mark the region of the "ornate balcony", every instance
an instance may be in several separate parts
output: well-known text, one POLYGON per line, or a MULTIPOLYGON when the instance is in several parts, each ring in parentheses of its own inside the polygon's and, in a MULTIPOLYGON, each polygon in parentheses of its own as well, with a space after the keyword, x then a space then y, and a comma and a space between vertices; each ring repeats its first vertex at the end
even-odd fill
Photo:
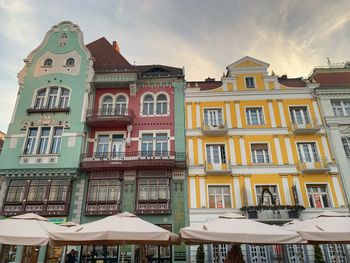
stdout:
POLYGON ((7 216, 12 216, 27 213, 34 213, 38 214, 42 216, 64 216, 68 215, 69 209, 69 202, 46 202, 48 201, 42 202, 29 202, 22 201, 24 202, 5 202, 3 208, 2 215, 7 216))
POLYGON ((135 211, 135 214, 171 214, 171 211, 170 200, 166 200, 162 201, 159 200, 155 201, 143 201, 139 200, 138 199, 137 204, 135 211))
POLYGON ((218 125, 213 125, 203 122, 202 129, 203 135, 210 136, 222 136, 227 134, 228 130, 227 126, 224 122, 223 120, 219 120, 217 124, 218 125))
POLYGON ((109 215, 119 213, 121 210, 121 206, 120 202, 99 202, 87 201, 85 210, 84 214, 87 215, 109 215))
POLYGON ((321 161, 309 162, 299 162, 299 170, 304 174, 310 174, 325 173, 330 171, 330 169, 329 165, 333 163, 331 161, 323 160, 319 160, 321 161))
POLYGON ((85 171, 105 170, 116 169, 136 169, 153 167, 169 169, 176 168, 185 168, 185 163, 186 157, 185 153, 178 153, 174 151, 138 151, 136 152, 113 152, 95 153, 83 154, 81 157, 81 169, 85 171))
POLYGON ((231 164, 227 163, 218 164, 214 164, 206 162, 205 165, 205 172, 208 174, 231 174, 232 170, 232 168, 231 164))
POLYGON ((110 109, 99 108, 95 109, 88 109, 87 111, 86 122, 90 127, 98 128, 107 127, 105 128, 125 127, 128 125, 132 124, 135 115, 132 109, 131 108, 123 109, 110 109))
POLYGON ((311 121, 311 122, 304 124, 302 124, 292 123, 292 128, 293 134, 297 135, 304 134, 313 134, 317 133, 320 129, 319 124, 318 126, 317 121, 311 121))

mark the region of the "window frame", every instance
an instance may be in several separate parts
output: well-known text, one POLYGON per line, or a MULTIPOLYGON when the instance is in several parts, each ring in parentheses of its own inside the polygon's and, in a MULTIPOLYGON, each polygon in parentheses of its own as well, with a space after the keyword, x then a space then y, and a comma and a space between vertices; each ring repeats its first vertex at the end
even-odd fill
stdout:
POLYGON ((151 156, 162 157, 168 157, 171 153, 171 142, 170 131, 168 130, 143 130, 139 132, 139 137, 138 150, 140 154, 140 156, 147 157, 151 156), (157 149, 156 150, 157 142, 157 135, 159 135, 160 134, 166 134, 167 136, 167 152, 163 151, 161 155, 156 155, 157 149), (153 138, 152 145, 152 150, 150 150, 144 151, 142 147, 143 141, 142 139, 144 135, 152 135, 152 140, 153 138))
POLYGON ((203 111, 203 120, 204 126, 208 126, 213 128, 217 128, 220 126, 225 124, 224 117, 224 111, 222 107, 216 107, 214 108, 204 108, 203 111), (209 115, 208 112, 217 112, 214 114, 215 116, 215 118, 213 120, 212 116, 213 118, 213 114, 209 115), (221 119, 220 116, 219 116, 221 113, 221 119), (218 119, 215 120, 215 119, 216 118, 218 119), (210 115, 210 117, 208 116, 210 115), (206 117, 207 115, 207 119, 206 117))
POLYGON ((155 115, 160 116, 165 116, 169 114, 169 100, 168 96, 164 93, 157 93, 155 99, 156 100, 155 107, 155 115), (165 97, 165 100, 159 100, 160 95, 165 97), (158 104, 160 104, 161 110, 162 111, 158 112, 158 104), (164 107, 165 105, 165 111, 163 114, 164 107))
POLYGON ((33 96, 31 106, 27 111, 28 113, 39 112, 48 112, 65 111, 69 111, 69 107, 71 95, 71 89, 65 86, 51 85, 53 86, 46 87, 42 87, 35 90, 33 96), (57 93, 55 95, 51 95, 51 91, 54 89, 57 89, 57 93), (38 103, 39 99, 39 93, 43 93, 42 92, 45 94, 40 96, 40 103, 38 103), (63 95, 63 91, 67 91, 69 95, 63 95), (63 99, 66 103, 65 102, 62 108, 61 106, 63 99), (51 98, 54 98, 54 103, 51 103, 51 98))
POLYGON ((147 92, 143 94, 140 98, 140 116, 145 117, 153 117, 170 116, 170 103, 171 103, 169 94, 166 92, 160 91, 162 92, 155 93, 147 92), (158 97, 162 95, 166 96, 166 113, 160 113, 160 115, 157 111, 158 103, 158 97), (148 96, 152 97, 153 101, 148 101, 147 104, 147 108, 148 112, 146 114, 145 109, 145 100, 148 96), (153 106, 148 106, 153 103, 153 106))
POLYGON ((262 126, 266 125, 266 123, 264 111, 264 107, 262 106, 256 106, 252 107, 248 106, 246 108, 245 106, 245 111, 246 125, 249 126, 262 126), (257 124, 253 124, 252 121, 251 113, 248 113, 252 110, 257 110, 257 111, 261 110, 261 116, 258 112, 257 114, 257 118, 258 122, 257 124))
MULTIPOLYGON (((263 187, 261 188, 267 187, 268 189, 271 193, 275 199, 275 203, 277 203, 281 204, 281 194, 279 184, 263 184, 257 183, 259 184, 254 184, 254 189, 256 205, 259 205, 259 200, 257 191, 257 187, 263 187), (276 192, 275 197, 273 192, 271 192, 270 187, 276 187, 277 194, 276 192), (276 199, 277 198, 279 199, 276 199), (277 201, 279 202, 276 202, 277 201)), ((262 194, 265 189, 262 189, 261 193, 258 194, 262 194)), ((261 198, 263 198, 262 196, 261 198)), ((272 203, 272 200, 271 201, 272 203)), ((263 202, 262 203, 263 205, 263 202)))
POLYGON ((257 88, 255 76, 244 76, 244 81, 245 87, 246 89, 250 89, 257 88), (248 86, 247 83, 247 79, 252 79, 253 81, 253 86, 248 86))
POLYGON ((76 59, 73 57, 68 57, 70 58, 66 59, 65 64, 66 67, 74 67, 76 63, 76 59), (73 64, 69 63, 72 61, 73 61, 73 64))
POLYGON ((211 209, 227 209, 234 208, 233 205, 233 199, 232 188, 230 184, 208 184, 207 187, 207 207, 211 209), (217 194, 214 194, 214 197, 215 207, 210 207, 210 190, 211 186, 212 188, 216 187, 220 187, 221 188, 221 192, 219 195, 221 194, 222 206, 223 207, 217 207, 217 200, 216 198, 217 194), (228 187, 228 192, 229 200, 230 202, 229 207, 225 207, 225 196, 222 190, 223 190, 224 187, 228 187))
POLYGON ((309 105, 289 105, 289 112, 290 120, 293 125, 304 125, 304 126, 312 123, 312 121, 309 107, 307 106, 309 105), (294 115, 295 110, 299 109, 299 110, 304 108, 306 110, 301 117, 303 123, 298 123, 297 119, 295 113, 294 115), (306 116, 305 114, 306 112, 306 116))
POLYGON ((321 162, 322 160, 321 155, 319 151, 319 148, 316 141, 295 141, 296 149, 299 163, 312 163, 321 162), (312 146, 308 146, 308 153, 310 156, 310 161, 308 161, 304 160, 305 156, 304 148, 299 148, 299 145, 304 145, 304 144, 308 145, 312 145, 312 143, 315 147, 315 152, 313 152, 312 146), (300 150, 298 149, 302 149, 303 151, 303 155, 302 157, 300 150), (309 154, 312 153, 312 155, 309 154), (311 148, 311 153, 310 151, 311 148))
POLYGON ((339 117, 345 117, 350 116, 350 104, 350 99, 333 99, 335 100, 330 100, 334 115, 334 116, 339 117), (336 102, 340 103, 340 106, 336 106, 332 104, 334 103, 338 103, 336 102), (349 105, 344 105, 344 102, 348 102, 349 104, 349 105), (341 114, 337 114, 339 113, 339 110, 341 110, 341 114), (347 113, 347 108, 349 111, 349 113, 347 113))
MULTIPOLYGON (((258 164, 256 165, 263 164, 270 164, 274 161, 272 161, 272 157, 270 148, 270 144, 267 142, 250 142, 250 151, 251 163, 254 164, 258 164), (254 152, 254 155, 253 155, 253 146, 258 144, 261 145, 261 144, 265 144, 266 146, 266 151, 268 152, 264 153, 264 152, 262 153, 263 155, 264 162, 258 162, 259 159, 257 154, 258 153, 254 152)), ((256 151, 258 150, 254 150, 255 151, 256 151)))
MULTIPOLYGON (((330 208, 334 207, 333 204, 333 197, 331 192, 330 189, 329 183, 321 183, 315 182, 313 183, 305 183, 305 189, 306 191, 309 208, 330 208), (324 206, 324 202, 321 194, 320 199, 322 207, 319 207, 315 206, 315 200, 313 200, 313 204, 314 206, 311 205, 310 198, 309 188, 315 188, 315 187, 319 188, 320 187, 324 187, 326 191, 322 193, 327 193, 326 194, 327 200, 329 204, 329 206, 328 207, 324 206)), ((323 192, 312 192, 312 194, 315 193, 321 193, 323 192)))
POLYGON ((52 68, 54 64, 54 60, 51 58, 46 58, 43 62, 42 67, 47 68, 52 68))
POLYGON ((206 143, 205 146, 205 154, 207 163, 213 165, 217 165, 228 164, 228 156, 226 150, 226 144, 224 143, 206 143), (218 152, 219 156, 219 163, 212 162, 212 158, 213 160, 216 158, 213 158, 215 153, 214 154, 214 149, 209 151, 211 155, 209 159, 208 156, 208 146, 210 150, 211 147, 220 147, 218 152), (224 153, 224 157, 223 155, 224 153))
POLYGON ((346 157, 349 158, 350 158, 350 135, 349 137, 345 136, 346 137, 341 137, 343 147, 345 154, 346 157))

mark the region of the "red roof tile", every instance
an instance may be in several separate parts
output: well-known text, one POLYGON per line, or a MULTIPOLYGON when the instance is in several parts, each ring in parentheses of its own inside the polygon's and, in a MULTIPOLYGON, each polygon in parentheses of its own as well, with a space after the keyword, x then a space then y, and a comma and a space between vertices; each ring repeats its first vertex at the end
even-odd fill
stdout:
POLYGON ((350 85, 350 71, 348 72, 316 72, 314 76, 313 77, 316 82, 320 83, 320 86, 335 86, 350 85))
POLYGON ((302 79, 304 78, 295 78, 279 77, 278 80, 279 83, 285 86, 290 87, 306 87, 306 82, 302 79))
POLYGON ((189 83, 189 88, 196 88, 196 84, 197 84, 201 91, 208 90, 216 89, 222 85, 222 82, 220 81, 195 81, 191 82, 187 82, 188 85, 189 83))

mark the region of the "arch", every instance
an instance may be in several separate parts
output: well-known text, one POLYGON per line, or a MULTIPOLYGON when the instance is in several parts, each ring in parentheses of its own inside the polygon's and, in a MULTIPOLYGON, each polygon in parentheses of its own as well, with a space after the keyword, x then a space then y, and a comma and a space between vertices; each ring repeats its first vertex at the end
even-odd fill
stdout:
POLYGON ((74 66, 75 64, 75 59, 71 57, 72 58, 68 58, 66 61, 66 64, 64 65, 69 66, 74 66))
POLYGON ((270 206, 268 205, 273 205, 277 204, 274 202, 276 201, 273 196, 270 190, 268 189, 263 189, 263 191, 261 193, 261 204, 258 205, 265 205, 270 206))
POLYGON ((154 113, 154 107, 155 101, 154 94, 148 93, 146 93, 142 98, 142 115, 153 115, 154 113))
POLYGON ((157 95, 156 100, 156 114, 159 115, 167 115, 168 113, 168 98, 165 93, 161 93, 157 95))
POLYGON ((126 115, 128 111, 127 109, 127 105, 128 105, 126 96, 123 94, 121 94, 116 96, 115 105, 115 110, 117 115, 126 115))
POLYGON ((44 67, 52 67, 53 65, 53 60, 50 58, 47 59, 46 58, 43 64, 44 67))
POLYGON ((44 108, 45 104, 45 100, 47 89, 48 88, 40 88, 42 89, 38 89, 35 94, 34 107, 36 109, 40 109, 44 108))
POLYGON ((106 95, 102 98, 100 106, 100 110, 102 115, 112 115, 113 109, 114 99, 113 101, 113 96, 107 95, 106 95))
POLYGON ((70 99, 70 89, 62 87, 61 86, 59 97, 59 108, 68 108, 70 99))

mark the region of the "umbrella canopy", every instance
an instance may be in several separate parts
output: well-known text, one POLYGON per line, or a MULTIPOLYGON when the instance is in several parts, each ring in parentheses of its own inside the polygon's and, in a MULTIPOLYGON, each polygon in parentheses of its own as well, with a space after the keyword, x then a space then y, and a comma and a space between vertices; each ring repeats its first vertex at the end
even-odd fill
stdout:
POLYGON ((48 244, 49 238, 49 231, 61 230, 61 227, 50 222, 45 218, 35 214, 31 213, 21 215, 12 217, 7 219, 0 220, 0 244, 16 245, 39 246, 43 246, 48 244))
POLYGON ((167 244, 174 243, 177 239, 178 236, 162 228, 145 221, 130 213, 126 212, 106 217, 90 223, 83 224, 79 226, 65 229, 60 231, 51 232, 50 237, 54 245, 76 245, 93 244, 106 245, 129 244, 167 244))
POLYGON ((211 243, 240 243, 263 244, 289 244, 302 242, 301 236, 297 233, 292 231, 284 230, 277 226, 269 225, 248 219, 243 216, 231 213, 228 213, 216 219, 211 220, 204 224, 182 228, 180 232, 181 239, 186 243, 190 244, 211 243))
POLYGON ((323 242, 327 243, 332 242, 343 242, 350 243, 350 214, 343 214, 332 212, 325 212, 313 218, 302 221, 295 221, 291 224, 287 224, 282 227, 283 229, 288 230, 297 231, 305 240, 313 242, 323 242))

